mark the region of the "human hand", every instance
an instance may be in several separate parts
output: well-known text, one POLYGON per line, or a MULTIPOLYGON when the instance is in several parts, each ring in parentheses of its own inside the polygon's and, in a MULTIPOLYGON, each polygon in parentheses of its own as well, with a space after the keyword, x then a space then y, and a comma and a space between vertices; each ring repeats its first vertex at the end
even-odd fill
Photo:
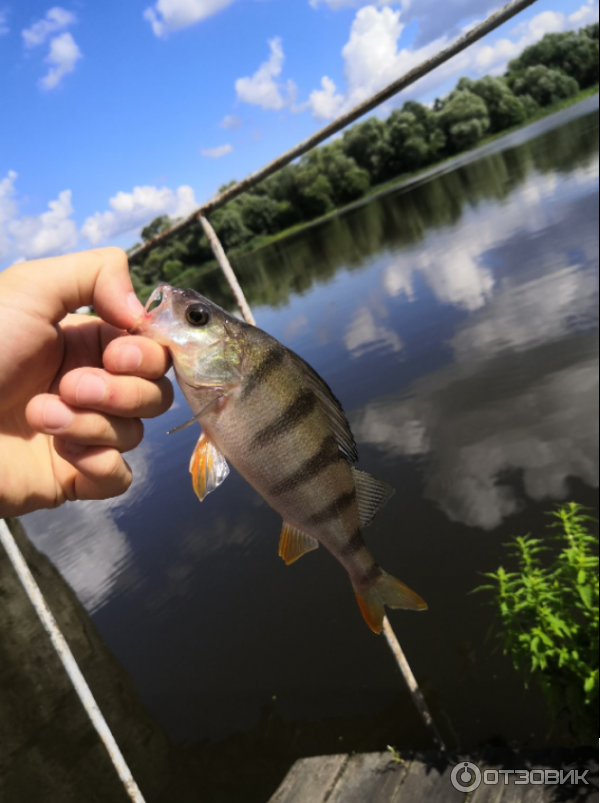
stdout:
POLYGON ((144 310, 133 291, 125 253, 115 247, 18 264, 0 274, 0 517, 21 515, 41 508, 54 508, 68 501, 110 498, 125 493, 133 476, 121 454, 135 448, 143 438, 143 425, 140 419, 158 416, 168 410, 174 398, 171 384, 164 376, 170 365, 167 351, 147 338, 126 335, 144 310), (67 313, 90 303, 100 318, 67 313))

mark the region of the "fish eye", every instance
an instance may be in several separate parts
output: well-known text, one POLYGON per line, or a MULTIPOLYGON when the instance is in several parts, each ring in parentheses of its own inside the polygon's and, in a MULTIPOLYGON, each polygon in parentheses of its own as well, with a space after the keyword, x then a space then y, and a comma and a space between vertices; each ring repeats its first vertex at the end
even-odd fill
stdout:
POLYGON ((201 327, 207 325, 210 318, 209 313, 199 305, 193 305, 188 308, 186 312, 186 319, 189 324, 195 327, 201 327))

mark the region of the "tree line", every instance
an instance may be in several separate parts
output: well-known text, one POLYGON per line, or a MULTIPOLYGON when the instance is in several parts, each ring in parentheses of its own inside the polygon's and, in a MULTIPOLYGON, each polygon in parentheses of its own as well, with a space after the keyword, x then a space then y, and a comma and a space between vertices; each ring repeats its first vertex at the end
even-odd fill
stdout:
MULTIPOLYGON (((544 108, 575 96, 583 89, 597 85, 599 80, 599 24, 573 32, 547 35, 512 61, 504 77, 487 76, 479 80, 462 78, 452 92, 429 108, 415 101, 408 101, 384 120, 372 117, 346 130, 342 137, 311 152, 212 214, 211 222, 225 248, 231 250, 320 217, 365 196, 371 187, 419 170, 475 146, 485 137, 525 123, 544 108)), ((143 294, 160 281, 175 283, 183 273, 191 274, 213 258, 212 251, 200 227, 191 227, 156 247, 130 266, 136 291, 143 294)), ((174 223, 168 216, 160 216, 141 231, 142 240, 148 241, 174 223)))
MULTIPOLYGON (((359 270, 382 254, 418 248, 431 232, 455 227, 466 211, 486 201, 504 201, 528 181, 532 173, 550 174, 569 173, 578 168, 586 169, 598 155, 597 129, 577 120, 544 133, 543 143, 533 138, 515 148, 493 152, 484 159, 469 161, 458 170, 442 171, 433 181, 417 182, 408 193, 384 193, 347 214, 332 216, 322 224, 302 230, 265 248, 233 254, 232 265, 252 308, 264 305, 276 307, 288 304, 291 295, 309 291, 316 283, 327 283, 342 267, 349 272, 359 270)), ((223 273, 213 261, 179 277, 181 286, 196 289, 221 306, 231 308, 233 303, 231 291, 223 273)), ((581 214, 578 206, 569 209, 571 217, 554 227, 552 237, 564 240, 563 225, 569 230, 581 214)))

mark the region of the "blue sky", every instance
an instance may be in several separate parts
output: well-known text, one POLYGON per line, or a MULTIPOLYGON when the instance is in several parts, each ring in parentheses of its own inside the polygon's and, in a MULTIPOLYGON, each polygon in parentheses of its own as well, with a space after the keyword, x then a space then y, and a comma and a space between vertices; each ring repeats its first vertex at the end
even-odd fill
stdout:
MULTIPOLYGON (((215 0, 102 0, 66 0, 59 5, 39 0, 0 0, 0 93, 3 115, 0 130, 0 270, 15 261, 110 244, 129 246, 137 239, 140 228, 159 214, 182 215, 213 195, 221 184, 249 173, 430 55, 462 30, 503 4, 497 0, 215 0)), ((598 19, 598 0, 539 0, 532 8, 403 95, 428 102, 449 90, 460 76, 502 72, 508 60, 547 32, 579 27, 598 19)))

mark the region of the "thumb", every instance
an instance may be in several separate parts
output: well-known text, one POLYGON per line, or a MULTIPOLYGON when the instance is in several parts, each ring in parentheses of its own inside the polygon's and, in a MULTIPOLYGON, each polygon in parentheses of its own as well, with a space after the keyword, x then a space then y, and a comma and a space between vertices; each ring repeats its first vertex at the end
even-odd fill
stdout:
POLYGON ((135 295, 130 277, 127 257, 124 251, 118 248, 110 247, 17 264, 4 273, 1 278, 8 283, 8 288, 25 298, 28 310, 57 325, 69 312, 90 304, 103 320, 120 329, 130 329, 143 312, 143 307, 135 295))

